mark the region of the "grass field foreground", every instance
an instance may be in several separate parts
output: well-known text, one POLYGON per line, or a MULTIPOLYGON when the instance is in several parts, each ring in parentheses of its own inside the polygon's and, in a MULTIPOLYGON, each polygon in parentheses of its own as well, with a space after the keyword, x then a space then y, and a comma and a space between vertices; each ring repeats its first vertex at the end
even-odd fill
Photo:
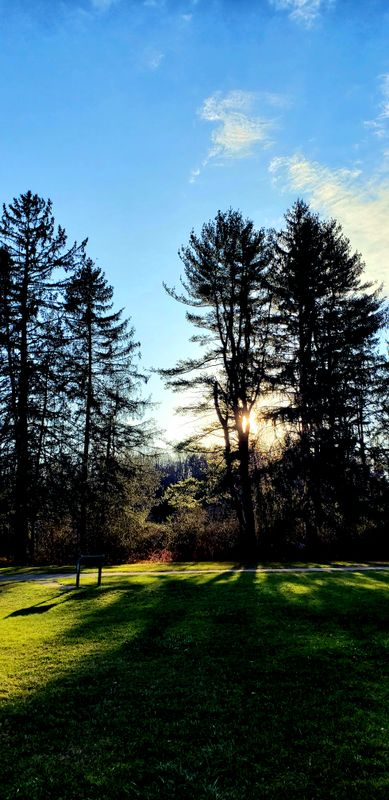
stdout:
POLYGON ((107 576, 99 590, 92 576, 85 576, 83 589, 75 592, 70 578, 48 583, 0 583, 0 767, 2 800, 104 800, 141 799, 224 800, 294 798, 301 800, 388 798, 388 619, 389 573, 294 574, 223 573, 217 575, 107 576))

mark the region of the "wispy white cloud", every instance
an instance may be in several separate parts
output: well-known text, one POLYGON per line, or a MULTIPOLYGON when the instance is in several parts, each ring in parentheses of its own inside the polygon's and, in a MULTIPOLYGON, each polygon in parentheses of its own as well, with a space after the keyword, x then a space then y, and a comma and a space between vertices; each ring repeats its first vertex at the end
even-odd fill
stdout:
POLYGON ((389 72, 380 76, 381 101, 379 105, 379 112, 376 118, 365 122, 366 127, 370 128, 378 138, 385 138, 388 134, 389 108, 389 72))
POLYGON ((288 11, 290 18, 302 24, 306 27, 311 27, 323 9, 334 4, 335 0, 269 0, 270 4, 278 10, 288 11))
POLYGON ((268 146, 270 142, 269 134, 273 124, 269 121, 249 114, 253 106, 255 97, 252 93, 240 91, 233 91, 223 97, 219 92, 205 99, 199 113, 203 120, 217 124, 211 135, 212 145, 208 154, 207 160, 217 157, 232 158, 243 158, 252 154, 253 146, 261 142, 263 146, 268 146))
POLYGON ((349 237, 352 247, 360 251, 366 263, 366 271, 370 280, 383 282, 389 290, 389 230, 387 222, 389 218, 389 181, 386 177, 374 178, 366 178, 359 169, 341 169, 333 170, 317 162, 310 161, 302 156, 296 155, 290 157, 279 157, 272 160, 269 168, 275 182, 286 190, 294 190, 298 195, 307 197, 315 209, 338 220, 341 224, 345 233, 349 237))
MULTIPOLYGON (((253 93, 240 90, 236 90, 224 95, 219 92, 212 95, 205 100, 198 113, 201 119, 214 124, 214 128, 211 134, 211 145, 206 156, 202 162, 202 168, 215 159, 220 164, 227 160, 247 158, 253 154, 255 146, 259 144, 266 149, 272 144, 270 134, 275 125, 274 121, 253 115, 252 111, 258 96, 253 93)), ((192 171, 189 179, 192 184, 202 171, 198 168, 192 171)), ((282 96, 268 94, 267 101, 269 105, 274 105, 274 98, 282 96), (272 97, 273 103, 268 99, 272 97)))

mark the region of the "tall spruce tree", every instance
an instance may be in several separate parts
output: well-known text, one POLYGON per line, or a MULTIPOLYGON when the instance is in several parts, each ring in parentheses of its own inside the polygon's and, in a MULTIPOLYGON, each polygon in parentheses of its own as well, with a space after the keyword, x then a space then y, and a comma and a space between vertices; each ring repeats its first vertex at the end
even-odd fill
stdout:
POLYGON ((88 519, 91 506, 93 480, 92 471, 99 473, 99 489, 100 499, 103 504, 108 502, 108 490, 121 485, 114 480, 120 470, 125 469, 123 456, 143 441, 143 428, 135 423, 146 404, 137 397, 137 387, 144 378, 138 371, 136 359, 139 354, 139 343, 134 341, 134 331, 127 320, 122 318, 122 311, 113 312, 113 289, 107 282, 103 272, 90 258, 85 258, 67 284, 65 305, 68 333, 71 343, 69 351, 69 382, 68 387, 72 400, 72 411, 74 430, 78 432, 78 439, 75 444, 79 454, 79 491, 78 550, 82 551, 87 546, 97 546, 88 525, 88 519))
POLYGON ((377 292, 372 292, 370 284, 362 284, 364 265, 359 253, 352 253, 349 242, 336 221, 322 221, 300 199, 285 216, 285 228, 272 236, 273 252, 271 274, 272 291, 277 312, 273 321, 277 328, 278 350, 278 378, 276 385, 283 398, 283 404, 275 410, 274 416, 282 416, 298 437, 300 464, 304 466, 310 504, 307 519, 311 541, 318 537, 323 526, 325 505, 323 494, 326 486, 330 490, 329 507, 341 506, 339 491, 344 485, 343 477, 350 465, 359 465, 363 471, 367 469, 366 435, 369 427, 376 353, 377 336, 384 319, 383 304, 377 292))
POLYGON ((263 230, 255 230, 253 223, 243 218, 240 212, 230 210, 224 213, 219 211, 215 219, 204 225, 200 234, 191 233, 188 246, 181 248, 179 254, 184 266, 185 277, 182 281, 184 292, 181 296, 173 289, 166 288, 171 297, 196 310, 187 312, 187 319, 200 332, 191 338, 200 345, 200 354, 195 358, 184 360, 171 369, 159 371, 168 385, 178 392, 195 392, 196 400, 185 409, 200 414, 214 410, 217 426, 222 432, 224 440, 224 455, 228 484, 238 516, 241 535, 241 553, 247 560, 255 557, 257 546, 250 469, 250 416, 264 389, 269 355, 269 322, 270 300, 265 281, 268 261, 266 238, 263 230))
POLYGON ((0 400, 2 419, 1 427, 2 451, 5 445, 12 466, 10 511, 13 517, 14 542, 13 547, 15 558, 24 562, 33 544, 31 537, 35 488, 39 481, 44 445, 55 409, 57 367, 61 358, 60 341, 57 336, 59 323, 58 293, 63 270, 72 268, 83 250, 84 244, 67 248, 67 238, 64 229, 60 227, 56 230, 51 201, 47 201, 28 191, 15 199, 7 208, 4 204, 0 225, 0 308, 1 338, 0 342, 1 396, 0 400))

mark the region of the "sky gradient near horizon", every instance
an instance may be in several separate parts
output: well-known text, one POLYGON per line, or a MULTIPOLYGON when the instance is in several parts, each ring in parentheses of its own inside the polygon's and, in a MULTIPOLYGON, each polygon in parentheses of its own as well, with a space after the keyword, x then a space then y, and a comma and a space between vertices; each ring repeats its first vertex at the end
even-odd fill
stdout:
MULTIPOLYGON (((325 217, 337 217, 353 247, 363 254, 368 278, 389 287, 389 7, 387 0, 221 0, 0 0, 0 107, 2 112, 0 173, 1 201, 7 203, 27 189, 52 199, 56 221, 65 227, 71 241, 89 236, 89 251, 114 287, 116 302, 132 320, 142 347, 142 369, 170 366, 190 353, 190 327, 185 320, 185 309, 163 293, 162 282, 176 286, 183 268, 176 251, 220 209, 239 209, 259 227, 281 227, 284 212, 300 196, 325 217)), ((148 384, 154 401, 162 403, 154 412, 169 441, 186 433, 172 414, 177 398, 164 391, 160 379, 154 375, 148 384)))

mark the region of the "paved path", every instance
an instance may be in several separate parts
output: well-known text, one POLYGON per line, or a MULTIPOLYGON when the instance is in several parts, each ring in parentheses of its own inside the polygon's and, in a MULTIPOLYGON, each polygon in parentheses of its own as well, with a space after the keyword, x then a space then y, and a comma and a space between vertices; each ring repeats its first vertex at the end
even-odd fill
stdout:
MULTIPOLYGON (((247 572, 248 573, 305 573, 314 572, 325 573, 348 572, 383 571, 389 571, 389 565, 369 566, 356 564, 349 566, 299 567, 271 568, 272 567, 245 568, 218 568, 190 569, 182 570, 178 569, 164 570, 121 571, 103 572, 103 577, 126 577, 130 578, 134 576, 192 575, 211 574, 230 574, 247 572)), ((60 573, 27 573, 5 574, 0 574, 0 583, 21 582, 45 582, 49 581, 54 582, 65 579, 75 577, 75 573, 68 572, 60 573)), ((90 572, 86 575, 95 575, 90 572)))

